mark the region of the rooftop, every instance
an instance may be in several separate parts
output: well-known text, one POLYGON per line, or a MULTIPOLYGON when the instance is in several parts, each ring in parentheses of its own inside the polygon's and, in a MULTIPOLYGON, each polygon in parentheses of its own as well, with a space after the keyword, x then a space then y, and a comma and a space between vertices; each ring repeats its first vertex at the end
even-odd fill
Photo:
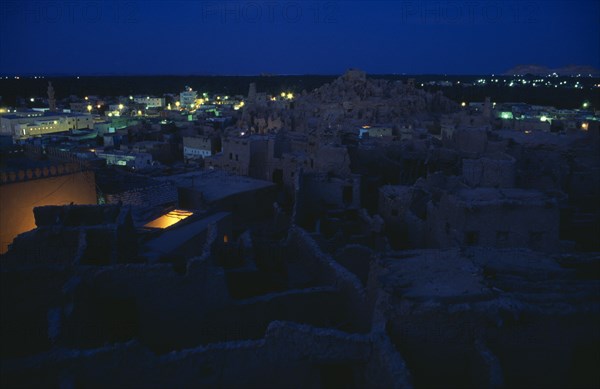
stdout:
POLYGON ((461 202, 470 205, 486 205, 494 203, 515 203, 531 205, 544 205, 549 202, 554 203, 554 199, 547 194, 536 190, 521 189, 513 188, 507 189, 485 188, 474 188, 472 189, 461 189, 454 194, 461 202))
POLYGON ((202 192, 205 200, 209 202, 213 202, 235 194, 266 188, 276 185, 267 181, 259 180, 244 176, 233 175, 223 171, 217 170, 202 170, 199 171, 155 178, 159 180, 165 180, 173 182, 176 186, 196 190, 202 192))

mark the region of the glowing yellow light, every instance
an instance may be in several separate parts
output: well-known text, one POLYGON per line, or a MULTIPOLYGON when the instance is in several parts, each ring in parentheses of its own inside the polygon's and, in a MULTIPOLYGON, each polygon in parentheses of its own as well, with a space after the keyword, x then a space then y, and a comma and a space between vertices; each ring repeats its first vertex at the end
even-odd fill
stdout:
POLYGON ((584 131, 588 131, 589 125, 589 123, 585 122, 584 121, 581 125, 581 129, 584 131))
POLYGON ((583 104, 583 108, 587 108, 589 105, 589 103, 588 102, 584 102, 583 104))
POLYGON ((91 106, 93 105, 88 105, 87 108, 88 111, 91 111, 93 107, 91 106))
POLYGON ((549 119, 545 116, 541 116, 540 119, 540 121, 545 122, 549 119))
POLYGON ((112 113, 108 113, 108 116, 111 117, 113 116, 112 113))
POLYGON ((123 110, 124 106, 123 104, 119 104, 118 106, 119 110, 123 110))
POLYGON ((461 105, 463 107, 467 106, 466 105, 466 102, 462 102, 461 105))
POLYGON ((293 99, 293 97, 294 97, 292 93, 289 93, 286 95, 287 99, 293 99))
POLYGON ((242 101, 239 103, 240 107, 243 107, 245 105, 244 101, 242 101))
POLYGON ((83 98, 87 101, 88 100, 88 96, 86 96, 83 98))
POLYGON ((36 100, 34 98, 30 98, 30 101, 33 102, 36 100))
POLYGON ((223 236, 223 241, 224 243, 228 243, 228 236, 226 235, 223 236))
POLYGON ((286 93, 285 92, 281 92, 280 96, 283 97, 287 96, 286 95, 286 93))
POLYGON ((175 104, 177 108, 178 107, 179 108, 181 104, 178 100, 175 104))
POLYGON ((182 210, 176 209, 146 224, 144 227, 151 228, 159 228, 163 229, 175 224, 182 220, 183 220, 192 215, 193 215, 193 212, 182 210))
POLYGON ((133 96, 130 95, 129 98, 131 100, 133 100, 133 96))
POLYGON ((138 110, 137 113, 138 116, 141 116, 142 115, 142 111, 140 110, 138 110))
POLYGON ((167 109, 170 110, 171 110, 171 106, 170 102, 167 106, 167 109))
POLYGON ((271 101, 276 101, 276 97, 271 97, 271 101))

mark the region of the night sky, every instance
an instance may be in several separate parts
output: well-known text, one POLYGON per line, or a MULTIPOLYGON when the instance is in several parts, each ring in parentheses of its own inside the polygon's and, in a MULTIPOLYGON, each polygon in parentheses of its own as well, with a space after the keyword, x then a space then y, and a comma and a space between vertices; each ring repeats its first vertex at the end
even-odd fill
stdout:
POLYGON ((600 67, 600 1, 420 1, 416 0, 368 2, 348 1, 230 1, 226 2, 206 1, 49 1, 5 0, 0 3, 0 75, 172 74, 176 75, 195 74, 338 74, 350 67, 361 68, 369 73, 450 74, 479 74, 502 73, 518 64, 537 64, 554 68, 573 64, 600 67))

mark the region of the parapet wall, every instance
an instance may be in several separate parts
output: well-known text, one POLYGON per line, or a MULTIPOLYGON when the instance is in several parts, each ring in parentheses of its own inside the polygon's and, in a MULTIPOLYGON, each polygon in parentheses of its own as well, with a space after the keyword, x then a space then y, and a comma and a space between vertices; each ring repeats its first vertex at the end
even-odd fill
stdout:
POLYGON ((37 179, 53 177, 71 174, 82 171, 81 166, 76 163, 66 162, 64 163, 59 163, 48 166, 38 167, 25 169, 7 170, 0 171, 0 185, 37 179))
POLYGON ((516 160, 508 155, 504 154, 496 158, 464 159, 463 162, 462 173, 466 183, 472 187, 486 187, 509 188, 515 187, 516 167, 516 160))

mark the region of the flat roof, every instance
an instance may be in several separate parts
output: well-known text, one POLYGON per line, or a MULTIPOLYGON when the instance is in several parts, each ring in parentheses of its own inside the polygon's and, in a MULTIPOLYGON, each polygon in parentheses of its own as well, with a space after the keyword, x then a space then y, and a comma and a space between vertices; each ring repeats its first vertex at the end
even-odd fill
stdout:
POLYGON ((519 203, 531 205, 536 205, 545 204, 549 201, 554 201, 554 198, 540 191, 514 188, 505 189, 487 188, 475 188, 471 189, 462 189, 453 194, 464 203, 478 205, 482 205, 498 203, 519 203))
POLYGON ((252 191, 275 186, 273 183, 244 176, 235 175, 219 170, 204 170, 161 177, 155 177, 155 179, 165 181, 171 181, 178 187, 192 189, 202 192, 205 200, 209 202, 213 202, 235 194, 252 191))

